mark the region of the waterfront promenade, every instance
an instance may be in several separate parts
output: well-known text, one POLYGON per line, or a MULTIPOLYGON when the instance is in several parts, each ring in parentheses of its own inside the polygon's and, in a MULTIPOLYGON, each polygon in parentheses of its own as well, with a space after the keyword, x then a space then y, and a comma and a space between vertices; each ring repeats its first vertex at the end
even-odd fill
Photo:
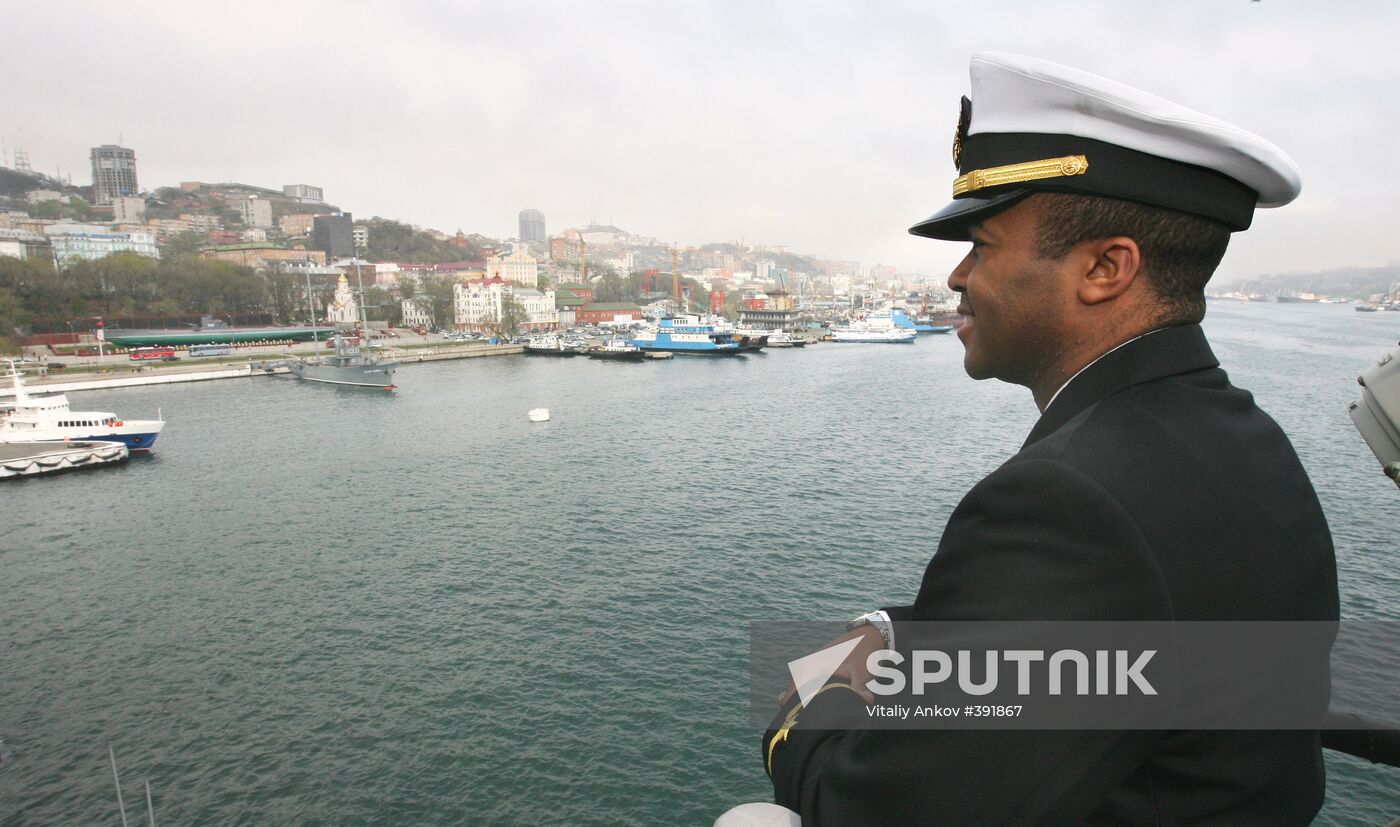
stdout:
MULTIPOLYGON (((54 359, 65 363, 63 370, 47 370, 45 362, 27 363, 20 367, 32 371, 24 381, 29 390, 62 392, 156 385, 280 374, 289 371, 275 364, 291 356, 312 356, 330 352, 325 343, 289 346, 279 345, 240 348, 230 357, 192 359, 183 354, 178 362, 132 363, 126 354, 54 359)), ((435 336, 415 336, 394 345, 375 349, 378 355, 402 364, 522 354, 524 345, 450 342, 435 336)), ((0 398, 14 395, 12 386, 0 387, 0 398)))

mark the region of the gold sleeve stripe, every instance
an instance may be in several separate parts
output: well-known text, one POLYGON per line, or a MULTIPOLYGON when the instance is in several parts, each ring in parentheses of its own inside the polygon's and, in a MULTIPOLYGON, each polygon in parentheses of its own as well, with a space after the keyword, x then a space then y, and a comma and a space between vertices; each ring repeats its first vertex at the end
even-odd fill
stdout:
POLYGON ((1076 155, 975 170, 957 178, 953 185, 953 193, 955 197, 989 187, 1044 179, 1079 175, 1085 173, 1090 165, 1085 155, 1076 155))
MULTIPOLYGON (((787 740, 789 731, 797 722, 798 715, 804 706, 797 704, 786 716, 782 726, 770 741, 768 746, 765 764, 768 776, 772 777, 772 762, 774 750, 777 744, 787 740)), ((813 697, 814 698, 830 689, 837 688, 844 688, 853 692, 858 692, 848 684, 839 682, 832 682, 823 686, 813 697)))

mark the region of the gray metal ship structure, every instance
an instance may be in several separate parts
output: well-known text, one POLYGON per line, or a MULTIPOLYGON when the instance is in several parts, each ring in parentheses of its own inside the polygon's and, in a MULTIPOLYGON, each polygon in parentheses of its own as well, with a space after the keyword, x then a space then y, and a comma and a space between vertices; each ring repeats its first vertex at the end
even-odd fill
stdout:
MULTIPOLYGON (((363 352, 358 345, 369 342, 370 330, 366 316, 363 279, 358 258, 354 266, 358 283, 356 310, 360 340, 353 344, 341 333, 334 334, 332 355, 287 359, 286 364, 291 373, 303 380, 332 384, 392 390, 396 388, 392 378, 399 362, 377 358, 367 346, 363 352)), ((309 273, 307 277, 307 292, 308 314, 314 318, 315 308, 309 273)), ((313 340, 319 348, 319 344, 313 332, 313 340)))
POLYGON ((300 379, 333 384, 380 388, 391 390, 395 388, 393 378, 398 362, 383 360, 351 344, 344 336, 336 335, 334 339, 334 354, 322 357, 292 359, 287 361, 288 369, 300 379))

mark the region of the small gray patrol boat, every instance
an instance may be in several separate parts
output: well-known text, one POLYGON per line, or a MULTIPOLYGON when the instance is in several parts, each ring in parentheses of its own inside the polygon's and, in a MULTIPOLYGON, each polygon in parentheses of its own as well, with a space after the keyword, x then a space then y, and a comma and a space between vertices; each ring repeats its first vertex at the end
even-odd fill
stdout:
POLYGON ((298 378, 309 381, 387 389, 394 390, 393 375, 399 362, 382 360, 352 344, 343 335, 335 335, 334 340, 334 353, 328 356, 287 360, 288 369, 298 378))
MULTIPOLYGON (((392 378, 399 362, 379 359, 367 347, 363 352, 357 344, 353 344, 342 334, 338 332, 333 337, 333 355, 287 359, 286 364, 291 373, 303 380, 333 384, 377 388, 392 390, 396 388, 392 378)), ((359 260, 355 259, 355 268, 360 290, 356 307, 361 341, 368 344, 369 328, 365 313, 363 277, 360 272, 359 260)), ((308 313, 315 316, 309 272, 307 278, 308 313)))

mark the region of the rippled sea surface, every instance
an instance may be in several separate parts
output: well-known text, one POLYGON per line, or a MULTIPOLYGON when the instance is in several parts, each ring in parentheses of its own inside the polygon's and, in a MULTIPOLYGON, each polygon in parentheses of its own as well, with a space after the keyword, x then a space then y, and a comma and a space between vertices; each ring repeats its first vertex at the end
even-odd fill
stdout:
MULTIPOLYGON (((966 379, 956 338, 935 336, 904 347, 824 345, 736 359, 629 364, 508 357, 403 366, 395 395, 263 378, 70 395, 74 406, 138 419, 162 410, 168 424, 153 456, 118 468, 6 483, 0 493, 0 825, 118 823, 106 748, 116 747, 131 816, 144 815, 141 784, 149 779, 161 824, 707 824, 729 805, 770 795, 746 714, 748 621, 839 617, 911 599, 951 509, 974 482, 1014 453, 1037 416, 1026 390, 966 379), (552 422, 528 424, 526 410, 550 407, 552 422)), ((1384 478, 1346 416, 1358 374, 1400 337, 1400 314, 1359 314, 1347 306, 1214 303, 1205 326, 1224 365, 1289 432, 1320 493, 1337 542, 1345 617, 1398 619, 1397 488, 1384 478)), ((1376 825, 1400 815, 1400 772, 1329 755, 1329 796, 1319 824, 1376 825)))

